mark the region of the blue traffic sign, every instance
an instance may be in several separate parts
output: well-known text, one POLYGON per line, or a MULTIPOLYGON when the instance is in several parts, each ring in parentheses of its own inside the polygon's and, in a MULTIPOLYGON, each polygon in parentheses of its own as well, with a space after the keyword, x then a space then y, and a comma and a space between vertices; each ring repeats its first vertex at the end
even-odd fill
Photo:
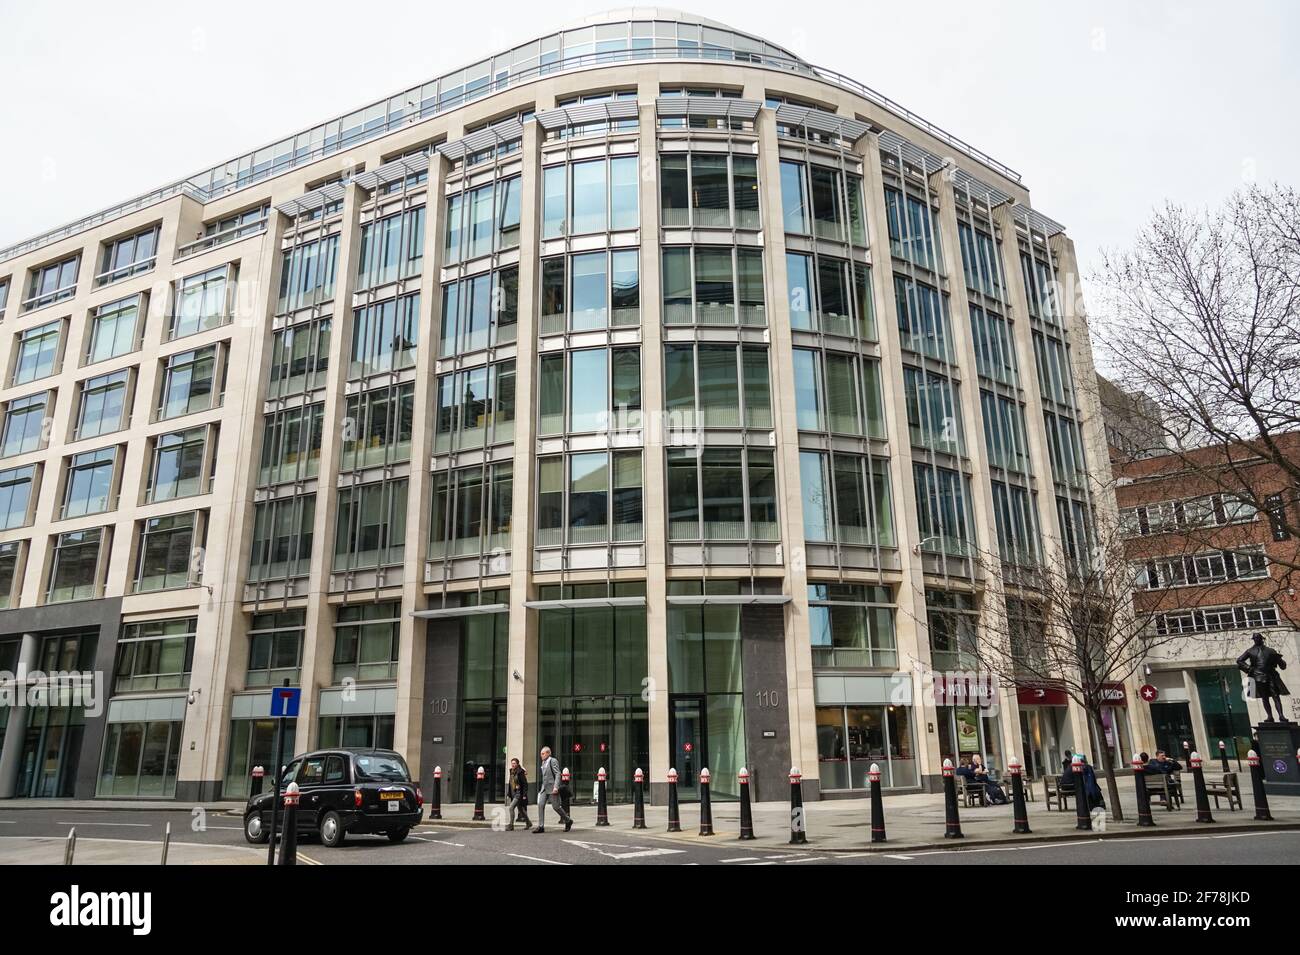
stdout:
POLYGON ((298 717, 301 694, 301 689, 292 687, 274 687, 272 691, 270 716, 274 718, 294 718, 298 717))

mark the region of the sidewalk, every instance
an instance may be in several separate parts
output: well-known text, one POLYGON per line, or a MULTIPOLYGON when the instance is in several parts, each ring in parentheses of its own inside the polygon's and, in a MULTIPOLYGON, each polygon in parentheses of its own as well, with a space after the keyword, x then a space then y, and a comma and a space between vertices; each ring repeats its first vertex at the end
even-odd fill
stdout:
MULTIPOLYGON (((158 840, 103 839, 79 836, 75 846, 74 863, 80 865, 160 865, 162 842, 158 840)), ((169 847, 167 865, 266 865, 266 849, 243 845, 201 844, 172 841, 169 847)), ((65 837, 6 837, 0 859, 0 865, 60 865, 64 863, 67 841, 65 837)))
MULTIPOLYGON (((805 804, 807 845, 790 846, 789 807, 786 803, 766 802, 753 805, 754 841, 737 842, 739 831, 739 803, 715 801, 712 808, 714 837, 699 837, 699 805, 692 803, 680 806, 681 833, 667 833, 667 806, 646 806, 646 836, 698 844, 704 841, 734 843, 738 847, 767 850, 804 848, 820 852, 897 851, 940 848, 953 849, 1084 839, 1126 838, 1184 833, 1203 835, 1227 831, 1239 832, 1266 829, 1300 829, 1300 797, 1270 797, 1273 822, 1255 822, 1251 794, 1244 793, 1245 809, 1230 812, 1225 801, 1219 811, 1211 804, 1214 824, 1197 824, 1193 795, 1181 809, 1170 812, 1155 804, 1152 809, 1155 827, 1136 827, 1136 797, 1131 780, 1119 781, 1124 822, 1116 822, 1108 813, 1104 827, 1078 831, 1075 812, 1048 811, 1039 790, 1038 801, 1026 803, 1031 834, 1014 834, 1011 805, 959 808, 962 839, 945 839, 945 815, 943 794, 910 794, 885 797, 886 843, 870 843, 870 799, 824 800, 805 804)), ((505 823, 504 806, 486 806, 487 822, 474 822, 472 804, 443 805, 441 821, 425 821, 426 826, 454 828, 488 828, 505 823)), ((595 828, 596 808, 590 805, 573 806, 574 831, 632 832, 633 807, 621 804, 608 807, 609 828, 595 828)), ((548 832, 555 823, 554 814, 548 811, 548 832)))
POLYGON ((245 801, 211 801, 192 804, 178 800, 91 799, 87 800, 44 798, 19 798, 0 800, 0 812, 15 810, 122 812, 159 811, 189 812, 198 807, 210 813, 242 813, 246 805, 245 801))

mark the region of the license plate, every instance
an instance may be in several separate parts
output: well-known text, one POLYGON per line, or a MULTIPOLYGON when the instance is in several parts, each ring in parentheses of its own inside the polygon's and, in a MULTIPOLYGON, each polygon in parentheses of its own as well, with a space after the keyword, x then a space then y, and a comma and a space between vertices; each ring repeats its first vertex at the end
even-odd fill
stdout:
POLYGON ((401 800, 405 794, 399 791, 380 791, 380 797, 381 801, 394 800, 401 800))
POLYGON ((398 812, 401 808, 401 803, 394 801, 388 803, 388 812, 398 812))

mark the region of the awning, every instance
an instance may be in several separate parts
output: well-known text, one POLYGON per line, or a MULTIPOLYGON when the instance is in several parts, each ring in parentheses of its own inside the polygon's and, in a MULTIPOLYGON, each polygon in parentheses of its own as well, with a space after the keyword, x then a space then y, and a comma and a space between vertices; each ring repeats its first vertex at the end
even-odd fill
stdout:
POLYGON ((412 612, 413 617, 430 619, 455 617, 508 612, 510 605, 502 603, 449 607, 421 610, 412 612))
POLYGON ((537 601, 525 601, 524 606, 530 609, 547 610, 558 609, 614 608, 621 607, 644 607, 647 599, 643 596, 625 596, 621 597, 577 598, 537 601))
POLYGON ((667 597, 667 602, 671 605, 702 605, 706 604, 721 605, 783 605, 791 601, 791 596, 779 594, 735 594, 731 595, 672 595, 667 597))

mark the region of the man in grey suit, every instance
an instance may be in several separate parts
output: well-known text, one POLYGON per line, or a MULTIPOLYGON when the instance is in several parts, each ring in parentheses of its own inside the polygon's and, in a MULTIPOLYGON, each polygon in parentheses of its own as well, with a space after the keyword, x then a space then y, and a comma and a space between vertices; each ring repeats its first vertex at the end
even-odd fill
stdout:
POLYGON ((566 832, 571 830, 573 821, 560 802, 559 794, 561 767, 549 747, 543 747, 540 752, 540 761, 538 803, 538 826, 531 831, 542 834, 545 830, 545 813, 548 802, 552 805, 563 823, 566 832))

